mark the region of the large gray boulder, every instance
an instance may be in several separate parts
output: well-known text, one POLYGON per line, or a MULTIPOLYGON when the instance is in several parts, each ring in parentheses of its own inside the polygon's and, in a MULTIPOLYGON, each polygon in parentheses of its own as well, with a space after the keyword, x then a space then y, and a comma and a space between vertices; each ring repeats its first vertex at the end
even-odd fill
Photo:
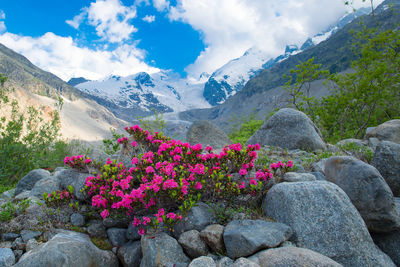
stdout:
POLYGON ((376 245, 385 253, 390 257, 397 266, 400 266, 400 230, 395 231, 390 233, 386 233, 372 234, 373 239, 376 245))
POLYGON ((291 149, 299 149, 309 151, 324 150, 326 146, 317 127, 314 124, 304 113, 290 108, 285 108, 280 110, 265 122, 258 131, 253 134, 247 142, 249 144, 253 144, 257 143, 261 145, 277 146, 282 148, 291 149))
POLYGON ((395 208, 394 199, 393 194, 386 182, 376 168, 353 157, 342 156, 344 157, 335 156, 328 159, 325 166, 325 173, 327 181, 334 183, 344 190, 365 221, 369 230, 375 232, 390 232, 400 227, 400 218, 395 208))
POLYGON ((15 256, 13 252, 10 248, 0 248, 0 266, 3 267, 7 267, 12 266, 15 262, 15 256))
POLYGON ((142 267, 165 266, 176 264, 178 265, 183 264, 189 264, 190 260, 184 253, 182 249, 178 243, 174 238, 170 236, 165 233, 159 233, 154 235, 146 235, 142 237, 141 242, 143 257, 140 266, 142 267))
POLYGON ((179 222, 175 224, 174 228, 173 235, 177 238, 184 232, 192 230, 202 231, 207 225, 213 224, 217 222, 217 220, 210 207, 204 203, 200 202, 195 205, 197 206, 192 207, 187 216, 185 217, 179 222))
POLYGON ((285 241, 289 239, 292 234, 291 228, 284 224, 280 223, 268 222, 261 220, 232 220, 225 228, 223 235, 225 245, 228 257, 235 258, 246 257, 262 249, 276 247, 285 241))
POLYGON ((61 189, 61 186, 59 180, 54 178, 55 177, 49 177, 40 180, 36 182, 30 193, 30 196, 34 196, 39 198, 43 198, 43 195, 45 192, 49 194, 53 192, 61 189))
POLYGON ((117 255, 121 262, 124 267, 139 267, 140 265, 142 254, 140 241, 130 241, 118 249, 117 255))
POLYGON ((193 145, 199 143, 203 144, 203 148, 210 146, 216 149, 222 148, 226 145, 233 143, 229 138, 223 131, 213 124, 208 121, 202 120, 204 121, 195 121, 188 130, 186 139, 189 143, 193 145))
POLYGON ((394 119, 396 120, 391 120, 384 123, 367 132, 366 136, 366 140, 373 137, 382 140, 394 142, 400 144, 400 119, 394 119))
POLYGON ((57 173, 57 178, 60 182, 62 188, 67 190, 69 185, 71 185, 74 189, 73 193, 78 200, 87 200, 88 196, 87 195, 82 193, 81 191, 85 186, 85 184, 86 178, 91 175, 88 173, 82 173, 76 170, 72 169, 64 169, 57 173))
POLYGON ((338 267, 343 266, 328 257, 321 254, 308 249, 303 248, 289 247, 283 247, 281 248, 270 249, 262 251, 258 255, 258 264, 262 267, 281 267, 296 266, 319 267, 338 267))
POLYGON ((31 190, 38 181, 42 179, 49 178, 50 178, 50 173, 46 170, 41 169, 37 169, 31 171, 20 180, 18 182, 15 189, 15 196, 21 193, 26 190, 31 190))
POLYGON ((117 257, 110 251, 105 251, 98 248, 93 244, 87 235, 81 233, 66 231, 61 232, 63 233, 59 233, 46 243, 38 246, 32 250, 24 254, 15 266, 18 267, 34 267, 38 266, 55 267, 69 267, 94 266, 92 267, 113 266, 118 267, 119 265, 117 257))
POLYGON ((294 232, 292 239, 298 247, 307 248, 324 255, 345 266, 395 266, 390 258, 375 246, 364 222, 359 213, 343 190, 335 184, 325 181, 314 181, 312 182, 281 183, 274 186, 267 194, 263 203, 263 208, 266 216, 270 216, 280 222, 286 224, 291 227, 294 232))
POLYGON ((375 168, 377 168, 380 173, 386 181, 395 196, 400 197, 400 144, 392 142, 386 141, 381 141, 378 145, 371 163, 375 168))

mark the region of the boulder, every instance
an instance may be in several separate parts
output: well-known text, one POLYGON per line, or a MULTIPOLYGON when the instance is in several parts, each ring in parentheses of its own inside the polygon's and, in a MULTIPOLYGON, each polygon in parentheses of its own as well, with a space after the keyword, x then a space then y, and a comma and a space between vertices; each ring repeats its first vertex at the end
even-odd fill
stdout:
POLYGON ((43 195, 45 192, 49 194, 53 192, 54 191, 61 190, 61 186, 59 181, 53 177, 50 177, 42 179, 38 181, 37 181, 30 192, 30 196, 34 196, 39 198, 43 198, 43 195))
POLYGON ((232 267, 260 267, 260 265, 246 258, 240 258, 236 260, 231 266, 232 267))
POLYGON ((185 264, 185 266, 190 262, 189 258, 185 255, 181 247, 176 240, 172 237, 163 232, 152 235, 147 235, 143 236, 141 240, 141 244, 143 256, 140 267, 166 266, 173 265, 173 264, 180 265, 185 264))
POLYGON ((268 222, 261 220, 233 220, 225 228, 223 235, 225 245, 228 257, 235 258, 245 257, 263 249, 277 247, 283 242, 289 239, 293 233, 290 227, 281 223, 268 222))
POLYGON ((223 238, 224 226, 217 224, 213 224, 208 226, 200 232, 200 236, 206 243, 211 249, 212 251, 216 252, 221 253, 225 250, 223 238))
POLYGON ((126 232, 128 231, 124 228, 111 228, 107 229, 107 234, 108 238, 113 246, 119 247, 123 245, 128 241, 126 237, 126 232))
POLYGON ((26 246, 26 252, 27 252, 33 249, 39 245, 39 243, 35 240, 37 239, 31 239, 27 241, 26 246))
POLYGON ((117 255, 121 262, 124 267, 139 267, 140 265, 142 254, 140 241, 130 241, 118 249, 117 255))
POLYGON ((174 226, 174 233, 173 231, 174 236, 178 238, 182 233, 190 230, 194 230, 201 231, 208 225, 213 224, 217 222, 217 220, 211 209, 207 204, 201 202, 196 204, 196 206, 192 207, 187 216, 185 217, 179 222, 174 226))
POLYGON ((393 194, 385 181, 376 168, 362 161, 352 157, 342 157, 336 156, 328 159, 325 166, 325 173, 327 181, 334 183, 340 187, 347 194, 354 205, 360 213, 370 231, 377 232, 390 232, 400 227, 400 219, 399 215, 395 209, 393 194))
POLYGON ((258 262, 261 267, 279 267, 296 266, 319 267, 338 267, 343 266, 328 257, 321 254, 308 249, 303 248, 289 247, 285 247, 283 248, 279 248, 264 250, 258 254, 258 262))
POLYGON ((399 230, 389 233, 373 233, 372 236, 375 243, 380 249, 390 257, 397 266, 400 266, 400 230, 399 230))
POLYGON ((195 121, 188 130, 186 139, 189 143, 193 145, 199 143, 203 145, 203 148, 210 146, 215 149, 219 149, 224 147, 224 146, 232 143, 228 136, 220 129, 216 126, 208 121, 202 120, 204 121, 195 121))
POLYGON ((15 195, 17 195, 21 193, 26 190, 31 190, 38 181, 45 178, 49 178, 51 174, 47 171, 42 169, 37 169, 31 171, 20 180, 18 182, 15 189, 15 195))
POLYGON ((105 251, 98 248, 93 244, 87 235, 80 233, 67 231, 63 231, 63 233, 59 233, 46 243, 43 244, 24 254, 15 266, 16 267, 44 266, 51 267, 66 267, 97 266, 101 267, 104 266, 117 267, 119 266, 117 257, 110 251, 105 251))
POLYGON ((75 197, 79 200, 87 200, 88 196, 87 195, 82 193, 80 190, 84 188, 86 179, 88 176, 92 176, 88 173, 82 173, 76 170, 72 169, 65 169, 58 172, 57 173, 57 178, 60 182, 62 189, 67 189, 70 184, 74 189, 73 193, 75 197))
POLYGON ((253 144, 257 143, 262 146, 266 145, 275 146, 292 150, 297 149, 308 151, 324 150, 326 146, 317 127, 313 123, 304 113, 290 108, 285 108, 280 110, 276 113, 263 124, 260 129, 253 134, 247 142, 247 144, 253 144))
POLYGON ((394 119, 396 120, 391 120, 384 123, 367 132, 366 136, 366 140, 372 137, 382 140, 394 142, 400 144, 400 119, 394 119))
POLYGON ((81 227, 85 225, 85 217, 79 213, 73 213, 72 215, 71 213, 70 220, 72 225, 76 226, 81 227))
POLYGON ((216 262, 216 266, 219 267, 231 267, 234 263, 234 261, 228 257, 224 257, 220 259, 216 262))
POLYGON ((208 254, 208 251, 206 243, 200 238, 200 233, 196 230, 191 230, 181 234, 179 238, 178 242, 183 248, 187 255, 191 257, 192 258, 198 258, 196 257, 204 256, 208 254))
POLYGON ((371 163, 380 173, 383 177, 389 186, 395 196, 400 197, 400 144, 395 143, 387 141, 381 141, 378 145, 371 163))
POLYGON ((20 234, 13 233, 6 233, 2 234, 2 241, 13 241, 20 236, 18 235, 20 234))
POLYGON ((38 231, 24 230, 22 230, 20 234, 22 238, 23 241, 26 242, 31 239, 36 238, 37 238, 42 235, 42 232, 38 231))
POLYGON ((292 172, 288 172, 284 174, 282 178, 282 182, 294 182, 309 181, 313 181, 317 180, 315 176, 313 174, 309 173, 300 173, 292 172))
POLYGON ((211 257, 202 256, 195 259, 190 263, 188 267, 216 267, 216 263, 214 261, 211 257))
POLYGON ((3 267, 8 267, 14 265, 15 261, 15 256, 13 252, 10 248, 0 248, 0 266, 3 267))
POLYGON ((101 223, 103 222, 99 220, 94 220, 89 222, 89 227, 88 225, 87 231, 91 236, 101 238, 107 238, 107 234, 105 226, 101 223))
POLYGON ((292 239, 297 246, 309 249, 324 255, 345 266, 395 266, 390 258, 375 246, 364 222, 359 213, 343 190, 335 184, 325 181, 314 181, 312 182, 281 183, 274 186, 267 194, 263 203, 263 208, 266 216, 270 216, 279 222, 286 224, 291 227, 294 232, 292 239))
POLYGON ((126 235, 127 239, 135 241, 141 239, 141 237, 138 232, 139 228, 132 225, 134 224, 132 222, 128 224, 126 235))

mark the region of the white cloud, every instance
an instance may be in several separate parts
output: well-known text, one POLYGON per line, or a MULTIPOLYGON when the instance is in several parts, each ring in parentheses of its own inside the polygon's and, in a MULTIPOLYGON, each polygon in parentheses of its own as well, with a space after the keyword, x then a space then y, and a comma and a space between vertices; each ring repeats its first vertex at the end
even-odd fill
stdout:
POLYGON ((143 50, 138 49, 132 45, 121 45, 116 49, 112 51, 96 50, 78 47, 71 37, 64 37, 58 36, 53 33, 49 33, 37 38, 22 36, 10 33, 4 33, 0 38, 1 43, 17 52, 22 54, 28 58, 34 64, 42 68, 47 71, 49 71, 66 81, 73 77, 78 77, 82 76, 89 79, 99 79, 105 76, 112 74, 124 76, 143 71, 150 73, 158 72, 159 69, 149 66, 143 62, 145 54, 143 50))
POLYGON ((81 13, 77 15, 71 20, 67 20, 66 23, 77 29, 87 18, 87 23, 96 28, 96 34, 103 39, 102 40, 114 43, 119 43, 130 38, 131 34, 138 30, 130 23, 130 20, 136 17, 136 8, 134 5, 130 6, 124 6, 120 0, 97 0, 91 3, 89 7, 83 8, 81 13))
POLYGON ((169 9, 170 3, 168 0, 153 0, 153 5, 157 10, 161 12, 162 11, 169 9))
POLYGON ((155 16, 153 15, 146 15, 146 16, 142 18, 142 20, 147 22, 150 23, 154 22, 155 20, 155 16))
POLYGON ((0 21, 0 33, 5 32, 6 31, 6 27, 4 21, 0 21))
POLYGON ((4 20, 5 18, 5 14, 3 10, 0 10, 0 20, 4 20))
MULTIPOLYGON (((169 15, 170 20, 186 22, 201 33, 206 48, 198 57, 195 62, 186 68, 189 74, 198 77, 203 71, 212 72, 230 60, 239 57, 249 48, 255 46, 267 52, 271 57, 282 53, 286 44, 301 44, 309 37, 321 31, 339 19, 351 7, 346 7, 343 0, 272 0, 268 1, 262 0, 195 0, 178 0, 177 5, 170 8, 169 15)), ((353 2, 354 7, 366 6, 370 3, 363 3, 359 0, 353 2)), ((374 1, 375 6, 384 0, 374 1)))

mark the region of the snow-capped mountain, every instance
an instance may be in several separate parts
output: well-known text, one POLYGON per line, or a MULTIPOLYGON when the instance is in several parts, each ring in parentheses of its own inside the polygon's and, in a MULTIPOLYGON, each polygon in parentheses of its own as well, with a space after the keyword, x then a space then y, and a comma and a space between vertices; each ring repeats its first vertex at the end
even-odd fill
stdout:
POLYGON ((143 116, 151 114, 155 110, 159 112, 178 112, 189 109, 198 108, 203 108, 211 106, 203 99, 202 94, 204 83, 182 79, 171 73, 163 71, 157 73, 151 74, 143 72, 132 75, 126 77, 122 77, 113 75, 101 80, 84 82, 76 85, 78 89, 88 94, 99 103, 109 108, 119 117, 129 121, 133 120, 138 116, 143 116))
POLYGON ((336 23, 330 26, 324 31, 306 40, 300 48, 296 45, 287 45, 283 54, 275 58, 270 58, 263 50, 253 47, 248 50, 239 58, 232 60, 214 72, 205 84, 203 96, 212 106, 223 103, 228 98, 234 95, 243 88, 248 81, 263 69, 267 69, 295 54, 305 50, 325 40, 356 18, 370 12, 370 8, 360 8, 355 12, 345 15, 336 23))

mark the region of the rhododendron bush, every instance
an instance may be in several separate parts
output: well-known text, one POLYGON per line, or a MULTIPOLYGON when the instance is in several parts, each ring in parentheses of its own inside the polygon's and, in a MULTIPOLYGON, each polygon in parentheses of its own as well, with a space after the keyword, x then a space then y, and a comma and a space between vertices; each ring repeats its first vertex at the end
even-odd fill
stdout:
POLYGON ((272 178, 276 170, 291 168, 293 162, 271 164, 269 169, 258 170, 252 178, 247 176, 253 168, 260 145, 248 145, 245 149, 240 143, 225 146, 220 153, 214 153, 212 148, 208 146, 203 149, 201 144, 192 145, 168 138, 157 132, 153 135, 136 125, 125 129, 131 136, 120 138, 117 142, 126 147, 139 147, 146 152, 132 157, 132 166, 126 166, 122 163, 108 159, 104 166, 98 166, 89 158, 82 156, 67 157, 64 162, 71 167, 79 169, 90 168, 97 168, 95 175, 87 177, 85 190, 90 197, 92 206, 98 208, 102 217, 124 215, 133 217, 133 225, 138 228, 140 234, 144 234, 149 226, 156 228, 161 224, 170 227, 175 223, 182 219, 197 201, 206 201, 231 200, 240 195, 245 194, 257 195, 261 192, 266 181, 272 178), (238 173, 241 178, 236 181, 232 178, 232 173, 238 173))

